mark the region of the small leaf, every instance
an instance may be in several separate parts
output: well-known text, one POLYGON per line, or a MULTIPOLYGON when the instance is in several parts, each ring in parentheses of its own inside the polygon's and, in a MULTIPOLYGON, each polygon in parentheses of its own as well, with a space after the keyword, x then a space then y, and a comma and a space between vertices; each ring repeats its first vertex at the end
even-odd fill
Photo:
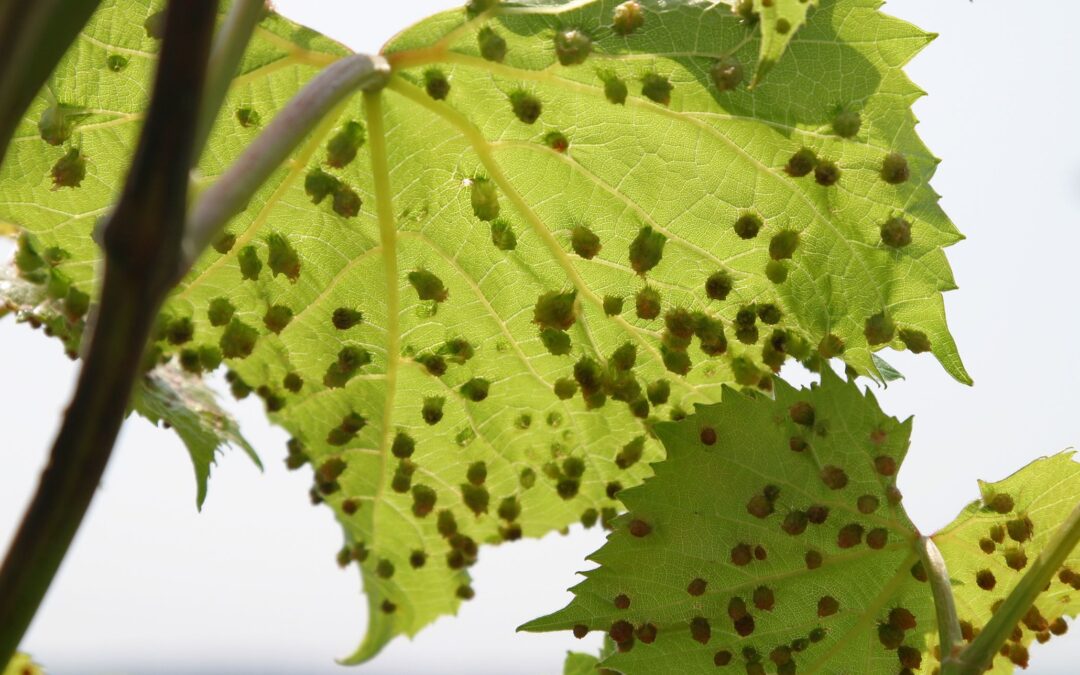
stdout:
MULTIPOLYGON (((894 476, 906 453, 912 425, 883 415, 872 396, 825 369, 821 384, 799 391, 777 379, 774 400, 727 389, 720 404, 698 406, 695 414, 681 421, 658 424, 654 429, 667 448, 667 459, 654 465, 655 477, 618 493, 629 512, 613 521, 613 535, 590 559, 600 564, 573 590, 575 597, 567 608, 524 625, 523 630, 605 631, 619 643, 617 652, 600 663, 626 675, 707 672, 717 663, 768 664, 785 672, 854 672, 883 675, 940 665, 934 653, 937 631, 933 600, 919 553, 919 535, 900 504, 894 476), (634 640, 633 628, 647 625, 653 641, 634 640), (610 601, 615 596, 628 598, 624 611, 610 601)), ((967 641, 985 624, 1080 499, 1080 464, 1066 453, 1037 461, 1002 482, 980 484, 984 498, 968 506, 955 522, 933 537, 945 558, 967 641)), ((1080 554, 1073 554, 1019 625, 993 672, 1009 672, 1035 638, 1042 642, 1066 631, 1064 619, 1080 613, 1080 554)))
POLYGON ((199 379, 183 373, 173 365, 167 364, 159 367, 147 374, 134 392, 131 405, 135 412, 155 425, 163 424, 168 428, 174 429, 186 446, 194 466, 197 484, 196 504, 200 509, 205 499, 211 467, 220 451, 230 445, 243 450, 261 470, 261 463, 253 448, 241 434, 234 418, 220 407, 213 392, 199 379))

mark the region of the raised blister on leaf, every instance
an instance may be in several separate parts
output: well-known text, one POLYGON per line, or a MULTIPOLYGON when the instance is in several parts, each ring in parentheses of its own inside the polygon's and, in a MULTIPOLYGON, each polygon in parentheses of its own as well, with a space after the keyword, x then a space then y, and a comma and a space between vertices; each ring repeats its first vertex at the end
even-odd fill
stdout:
POLYGON ((645 21, 644 11, 640 3, 635 0, 628 0, 616 6, 613 12, 612 23, 612 28, 616 34, 627 36, 643 26, 645 21))
POLYGON ((739 60, 731 56, 726 56, 714 62, 710 69, 710 75, 715 85, 720 92, 725 92, 736 88, 743 81, 743 66, 739 60))
POLYGON ((507 45, 505 39, 495 32, 491 27, 485 26, 479 30, 477 37, 478 44, 481 55, 484 59, 498 63, 502 62, 505 58, 507 49, 507 45))
POLYGON ((435 100, 445 100, 450 92, 451 86, 449 81, 444 72, 438 68, 430 68, 425 71, 423 75, 425 90, 430 97, 435 100))
POLYGON ((641 94, 647 98, 657 103, 664 105, 669 105, 671 98, 671 93, 674 88, 669 78, 654 72, 644 74, 641 79, 642 87, 641 94))
POLYGON ((335 168, 342 168, 348 165, 354 160, 359 149, 366 140, 366 133, 363 125, 359 122, 353 120, 345 123, 329 140, 326 147, 328 165, 335 168))
POLYGON ((583 31, 579 29, 566 29, 555 32, 554 45, 556 55, 561 65, 566 66, 583 64, 588 57, 592 49, 592 39, 583 31))
POLYGON ((477 177, 469 180, 470 192, 470 198, 473 212, 476 217, 483 221, 491 221, 498 217, 500 210, 497 188, 494 183, 484 177, 477 177))
POLYGON ((51 169, 51 174, 54 190, 66 187, 75 188, 81 185, 86 176, 86 159, 79 148, 72 147, 54 163, 51 169))

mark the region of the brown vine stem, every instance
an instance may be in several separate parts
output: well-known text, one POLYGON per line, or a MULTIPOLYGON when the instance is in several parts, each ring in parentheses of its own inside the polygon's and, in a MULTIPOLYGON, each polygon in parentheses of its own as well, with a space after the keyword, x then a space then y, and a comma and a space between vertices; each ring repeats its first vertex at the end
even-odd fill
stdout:
POLYGON ((0 570, 0 665, 8 663, 35 614, 78 529, 100 481, 127 410, 128 400, 141 371, 142 358, 159 307, 173 284, 186 217, 187 187, 218 0, 171 0, 167 10, 164 40, 147 118, 121 197, 103 225, 104 273, 100 298, 88 331, 89 343, 75 390, 36 492, 0 570))

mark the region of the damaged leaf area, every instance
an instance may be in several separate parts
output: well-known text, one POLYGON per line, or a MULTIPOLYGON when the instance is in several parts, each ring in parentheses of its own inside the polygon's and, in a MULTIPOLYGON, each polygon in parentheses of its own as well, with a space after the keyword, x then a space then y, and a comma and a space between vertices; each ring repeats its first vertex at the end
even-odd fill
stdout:
MULTIPOLYGON (((227 446, 242 449, 260 469, 261 464, 254 450, 241 434, 236 420, 219 405, 216 394, 207 383, 182 369, 181 358, 154 366, 146 373, 136 386, 131 403, 132 410, 154 424, 173 429, 184 444, 192 461, 196 479, 196 504, 200 509, 205 499, 210 471, 218 453, 227 446)), ((41 283, 29 282, 15 265, 0 265, 0 319, 11 313, 16 320, 63 342, 69 358, 76 359, 91 300, 73 287, 64 275, 51 266, 44 266, 35 270, 41 274, 41 283)), ((17 256, 24 260, 36 250, 28 235, 23 235, 17 256)), ((56 254, 46 254, 43 258, 56 258, 56 254)))
MULTIPOLYGON (((656 426, 668 458, 654 466, 655 476, 619 495, 629 512, 617 518, 606 545, 590 557, 600 566, 586 573, 569 607, 521 627, 530 631, 572 630, 577 637, 601 630, 617 643, 617 651, 600 664, 621 673, 788 673, 805 672, 930 673, 939 668, 934 600, 919 550, 919 535, 904 511, 895 481, 907 450, 912 424, 883 415, 872 395, 826 371, 819 386, 798 390, 778 381, 774 399, 727 389, 721 404, 703 405, 686 419, 656 426)), ((1002 482, 982 484, 983 499, 967 507, 954 523, 933 537, 944 557, 957 602, 963 638, 970 643, 1015 586, 1029 560, 1034 561, 1080 496, 1080 465, 1067 452, 1035 462, 1002 482)), ((994 659, 994 673, 1028 665, 1028 646, 1066 632, 1065 617, 1075 617, 1078 555, 1072 555, 994 659)))
MULTIPOLYGON (((885 347, 931 352, 956 379, 969 382, 945 323, 941 293, 955 286, 942 249, 962 238, 940 209, 929 181, 937 162, 916 136, 910 106, 921 94, 900 69, 931 36, 879 12, 873 0, 820 1, 763 82, 750 91, 745 78, 759 67, 762 30, 724 4, 691 0, 474 2, 404 30, 384 51, 394 72, 385 91, 352 98, 314 132, 233 220, 166 303, 152 355, 198 375, 224 366, 234 396, 258 395, 272 420, 291 432, 286 463, 313 473, 311 500, 331 506, 346 535, 338 561, 361 569, 370 610, 369 635, 349 662, 368 660, 396 635, 414 633, 474 595, 468 571, 483 547, 576 524, 611 526, 620 490, 640 483, 662 451, 653 427, 719 397, 725 384, 770 392, 784 363, 793 358, 818 371, 825 359, 839 357, 861 374, 881 378, 871 354, 885 347)), ((55 266, 79 292, 92 295, 96 249, 88 235, 119 189, 125 166, 118 148, 133 148, 156 43, 141 27, 156 2, 106 2, 50 83, 54 99, 37 101, 0 171, 0 217, 36 236, 37 250, 65 252, 55 266), (57 104, 93 112, 44 139, 36 121, 57 104), (108 67, 112 52, 128 58, 122 70, 108 67)), ((216 178, 300 86, 345 50, 273 14, 258 29, 198 169, 201 184, 216 178)), ((42 269, 30 258, 24 278, 42 269)))

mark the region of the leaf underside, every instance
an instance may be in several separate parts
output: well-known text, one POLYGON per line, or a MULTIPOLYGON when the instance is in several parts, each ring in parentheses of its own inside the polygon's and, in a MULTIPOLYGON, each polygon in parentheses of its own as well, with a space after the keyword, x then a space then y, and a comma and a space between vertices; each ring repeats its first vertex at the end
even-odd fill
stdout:
MULTIPOLYGON (((640 25, 614 30, 617 2, 596 0, 563 4, 537 0, 470 15, 462 9, 437 15, 400 34, 385 50, 395 72, 385 92, 345 103, 276 173, 170 297, 155 348, 199 371, 203 353, 224 356, 235 393, 261 395, 273 420, 292 433, 289 465, 312 464, 316 474, 313 498, 330 504, 346 532, 340 562, 359 561, 371 610, 368 638, 349 661, 365 661, 397 634, 413 634, 472 595, 468 574, 478 546, 614 517, 618 490, 639 483, 662 450, 649 431, 656 420, 681 417, 692 405, 717 400, 725 383, 770 389, 782 362, 793 357, 817 369, 825 356, 840 356, 857 372, 879 378, 871 353, 886 346, 931 351, 954 378, 969 381, 944 320, 941 292, 955 287, 942 248, 961 239, 928 184, 937 161, 916 137, 910 104, 922 94, 900 70, 930 36, 880 13, 872 0, 822 1, 760 86, 719 91, 710 73, 713 63, 730 56, 751 73, 761 46, 757 30, 718 3, 642 1, 640 25), (881 226, 892 218, 909 224, 911 242, 883 243, 881 226), (797 178, 784 169, 804 147, 821 160, 797 178), (837 112, 858 112, 858 131, 842 137, 833 132, 837 112), (905 181, 882 179, 887 154, 903 155, 905 181)), ((156 2, 106 1, 25 120, 0 172, 0 215, 66 255, 55 266, 78 288, 91 293, 99 253, 88 235, 119 189, 139 127, 156 44, 141 27, 156 2), (60 147, 43 142, 36 121, 55 102, 86 112, 60 147), (56 163, 73 151, 87 163, 80 186, 52 189, 56 163)), ((300 86, 345 50, 274 15, 259 28, 200 164, 199 185, 213 181, 300 86)))
POLYGON ((761 44, 758 63, 754 76, 754 84, 760 82, 766 74, 780 59, 794 35, 806 21, 807 15, 817 4, 817 0, 753 0, 753 5, 761 23, 761 44))
MULTIPOLYGON (((132 410, 153 424, 173 428, 184 444, 192 461, 196 480, 196 506, 201 509, 206 496, 211 467, 219 453, 229 446, 243 450, 260 469, 261 463, 254 450, 240 432, 237 421, 219 406, 216 394, 205 381, 183 371, 176 363, 170 362, 155 368, 137 382, 130 405, 132 410)), ((69 281, 64 273, 43 262, 42 267, 31 271, 44 283, 33 283, 24 278, 15 264, 0 264, 0 318, 12 313, 16 319, 63 341, 68 356, 73 359, 77 357, 88 299, 78 301, 79 291, 72 292, 69 281)), ((24 254, 31 249, 25 241, 20 245, 24 254)))
MULTIPOLYGON (((625 675, 672 673, 748 672, 900 673, 902 668, 928 674, 940 665, 932 652, 938 638, 933 602, 916 547, 919 536, 902 508, 894 478, 907 450, 912 423, 884 416, 871 395, 826 371, 821 385, 799 391, 778 381, 774 400, 727 390, 722 403, 702 406, 687 419, 657 426, 668 459, 654 465, 655 476, 620 495, 629 512, 618 518, 605 546, 590 557, 601 566, 585 573, 568 608, 522 626, 526 630, 604 630, 620 641, 619 651, 601 663, 625 675)), ((1080 466, 1066 453, 1037 461, 1003 482, 983 486, 984 500, 971 504, 953 524, 934 537, 949 567, 967 640, 989 619, 991 605, 1003 599, 1022 575, 1023 567, 1005 563, 1006 552, 1024 550, 1033 561, 1080 496, 1080 466), (1026 517, 1034 521, 1034 536, 1020 544, 1011 538, 1009 527, 995 555, 983 553, 978 541, 994 525, 1026 517), (997 494, 1009 495, 1014 505, 1006 514, 995 513, 987 504, 997 494), (979 571, 990 568, 997 577, 996 585, 986 591, 975 582, 979 571)), ((1013 663, 1027 662, 1019 647, 1065 629, 1058 617, 1077 614, 1070 586, 1058 580, 1037 602, 1041 615, 1028 615, 1005 654, 995 658, 995 672, 1011 672, 1013 663)), ((1078 554, 1063 569, 1076 569, 1078 554)))

